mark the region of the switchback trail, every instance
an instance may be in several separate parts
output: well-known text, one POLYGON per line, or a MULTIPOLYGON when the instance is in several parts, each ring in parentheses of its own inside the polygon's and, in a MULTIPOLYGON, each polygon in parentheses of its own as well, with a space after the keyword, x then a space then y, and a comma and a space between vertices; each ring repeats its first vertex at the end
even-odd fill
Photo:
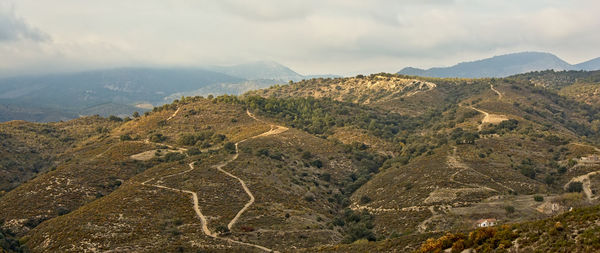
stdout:
MULTIPOLYGON (((141 183, 142 185, 149 186, 172 191, 177 192, 190 194, 192 196, 193 208, 197 216, 201 219, 202 230, 204 234, 210 237, 227 241, 231 243, 248 246, 263 250, 263 251, 272 252, 273 250, 256 244, 248 243, 227 238, 219 237, 218 234, 212 232, 208 227, 208 222, 206 218, 202 213, 200 209, 197 193, 187 190, 173 188, 165 186, 159 184, 166 178, 185 174, 195 169, 193 162, 189 164, 190 169, 184 171, 161 177, 156 182, 156 184, 148 184, 155 179, 155 177, 141 183)), ((239 154, 239 150, 238 145, 246 140, 266 136, 277 134, 287 131, 289 128, 277 125, 271 125, 271 129, 264 133, 239 141, 235 145, 235 155, 231 158, 219 164, 212 166, 226 175, 239 181, 245 192, 250 198, 250 199, 244 206, 228 224, 228 229, 232 228, 243 213, 253 204, 255 200, 254 196, 246 184, 244 180, 222 169, 227 165, 238 158, 239 154)), ((267 123, 258 119, 251 113, 247 110, 246 112, 248 116, 259 122, 267 123)), ((179 109, 169 118, 170 119, 175 116, 179 110, 179 109)))
POLYGON ((449 177, 449 181, 467 186, 475 187, 476 188, 480 188, 495 192, 499 192, 497 190, 484 186, 479 185, 460 182, 454 179, 458 174, 464 171, 469 170, 484 177, 487 177, 492 182, 510 191, 514 191, 515 190, 503 184, 496 181, 491 177, 471 168, 466 164, 460 161, 456 154, 457 150, 457 147, 454 147, 452 155, 448 155, 448 166, 450 167, 460 169, 449 177))
MULTIPOLYGON (((238 145, 249 139, 245 139, 235 143, 235 153, 234 157, 230 160, 224 163, 216 165, 215 168, 227 175, 239 181, 241 185, 246 193, 250 198, 250 199, 244 206, 236 215, 227 225, 228 229, 232 228, 242 214, 244 212, 254 203, 255 199, 253 195, 249 189, 244 181, 238 177, 222 169, 225 166, 238 158, 239 154, 239 150, 238 145)), ((270 125, 271 129, 266 132, 250 138, 251 139, 277 134, 284 132, 288 130, 288 128, 282 126, 274 125, 270 125)), ((263 121, 258 119, 251 113, 247 109, 246 114, 257 121, 267 123, 263 121)))

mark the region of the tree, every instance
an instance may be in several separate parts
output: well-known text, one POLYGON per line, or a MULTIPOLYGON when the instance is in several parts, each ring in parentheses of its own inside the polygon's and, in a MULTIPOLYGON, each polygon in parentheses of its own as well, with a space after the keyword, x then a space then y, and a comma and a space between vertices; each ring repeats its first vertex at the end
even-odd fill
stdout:
POLYGON ((567 188, 568 193, 569 192, 582 192, 583 190, 583 186, 582 182, 570 182, 567 188))
POLYGON ((139 112, 136 111, 131 115, 135 118, 141 117, 140 116, 139 112))
POLYGON ((123 134, 125 135, 121 135, 120 138, 121 141, 127 141, 132 140, 131 136, 128 134, 123 134))
POLYGON ((232 154, 236 152, 236 146, 235 144, 231 142, 226 142, 224 146, 225 150, 226 150, 230 153, 232 153, 232 154))
POLYGON ((220 225, 216 227, 215 231, 220 235, 226 235, 230 233, 230 231, 227 227, 223 225, 220 225))
POLYGON ((321 160, 313 160, 315 161, 311 161, 310 164, 310 165, 318 168, 322 168, 323 164, 321 160))
POLYGON ((112 115, 110 115, 108 119, 111 121, 120 122, 123 120, 119 117, 112 115))
POLYGON ((366 204, 370 202, 371 202, 371 198, 369 196, 365 195, 363 195, 360 199, 360 203, 362 204, 366 204))

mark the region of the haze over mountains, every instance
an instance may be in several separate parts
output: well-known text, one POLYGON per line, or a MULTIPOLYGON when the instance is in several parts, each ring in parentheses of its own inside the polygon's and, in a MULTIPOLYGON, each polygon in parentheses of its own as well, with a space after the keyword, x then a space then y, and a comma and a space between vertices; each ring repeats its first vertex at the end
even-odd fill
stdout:
MULTIPOLYGON (((156 106, 171 102, 183 96, 200 96, 230 94, 238 95, 248 91, 305 79, 324 77, 329 78, 340 77, 335 75, 303 75, 279 63, 270 61, 260 61, 230 66, 207 66, 196 68, 121 68, 87 71, 85 72, 13 77, 0 79, 0 122, 12 120, 24 120, 40 122, 67 120, 86 115, 98 115, 103 116, 116 115, 122 117, 128 116, 136 111, 143 112, 156 106)), ((460 63, 451 67, 442 68, 420 69, 408 67, 398 72, 399 74, 432 77, 462 77, 466 78, 503 77, 532 71, 549 70, 593 70, 600 69, 600 58, 573 65, 550 53, 532 52, 524 52, 497 56, 477 61, 460 63)))
POLYGON ((98 114, 102 116, 114 115, 127 116, 136 111, 148 110, 155 106, 170 102, 182 96, 203 95, 240 94, 248 90, 263 88, 280 83, 286 83, 291 80, 298 81, 306 78, 287 67, 275 62, 263 61, 226 67, 218 66, 211 66, 199 68, 121 68, 90 71, 75 73, 15 77, 0 79, 0 121, 19 120, 38 121, 45 122, 72 119, 84 115, 93 115, 98 114))
POLYGON ((534 71, 548 70, 552 69, 557 71, 564 70, 585 70, 590 71, 600 69, 600 57, 581 63, 572 65, 553 54, 541 52, 521 52, 519 53, 507 54, 469 62, 464 62, 448 67, 436 67, 428 69, 422 69, 410 67, 406 67, 398 72, 399 74, 419 76, 436 77, 453 77, 472 78, 495 77, 502 77, 534 71))

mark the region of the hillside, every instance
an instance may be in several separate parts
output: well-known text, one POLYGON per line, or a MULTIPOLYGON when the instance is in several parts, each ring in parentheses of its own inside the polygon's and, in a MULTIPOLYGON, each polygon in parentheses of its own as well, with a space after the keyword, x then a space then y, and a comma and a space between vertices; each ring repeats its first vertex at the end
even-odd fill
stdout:
POLYGON ((0 79, 0 122, 19 120, 46 122, 72 119, 84 115, 98 115, 106 117, 110 115, 129 116, 135 111, 144 112, 150 108, 170 102, 183 96, 200 96, 230 94, 241 94, 250 90, 263 88, 276 84, 286 83, 291 80, 297 81, 306 78, 280 63, 264 61, 231 66, 208 66, 196 68, 123 68, 34 76, 21 76, 0 79))
MULTIPOLYGON (((435 87, 407 96, 389 96, 395 93, 400 93, 402 89, 379 91, 363 91, 371 100, 362 104, 400 113, 407 107, 420 109, 409 114, 413 115, 434 110, 424 126, 419 124, 418 139, 414 141, 415 136, 394 141, 403 147, 399 155, 387 161, 382 170, 354 193, 350 207, 356 210, 367 210, 374 214, 374 231, 380 235, 404 235, 411 236, 416 233, 437 233, 447 230, 461 230, 471 228, 477 219, 491 217, 507 222, 537 219, 567 210, 569 206, 585 205, 585 199, 565 199, 563 187, 580 175, 597 171, 600 164, 571 165, 573 169, 567 169, 568 164, 598 153, 597 149, 579 145, 583 140, 598 142, 598 132, 592 126, 596 119, 598 107, 591 107, 557 95, 543 88, 536 88, 531 82, 514 79, 487 79, 475 80, 419 78, 398 76, 388 78, 394 83, 413 83, 418 81, 436 83, 435 87), (435 103, 417 108, 413 103, 429 97, 435 103), (534 201, 534 194, 545 194, 545 202, 541 203, 534 201), (458 99, 458 104, 452 103, 447 97, 458 99), (511 214, 504 211, 506 206, 511 206, 511 214), (385 107, 397 103, 402 106, 385 107)), ((270 97, 320 96, 341 100, 357 87, 372 87, 386 75, 330 80, 315 80, 249 93, 270 97)))
MULTIPOLYGON (((578 210, 595 210, 599 204, 600 138, 600 107, 571 96, 558 95, 570 85, 557 84, 554 80, 593 81, 594 72, 553 72, 520 77, 475 79, 426 78, 383 73, 356 77, 311 79, 249 92, 241 96, 185 97, 131 119, 89 117, 71 121, 45 124, 18 122, 1 123, 1 136, 10 149, 2 155, 22 164, 8 167, 10 173, 30 166, 22 154, 39 154, 38 173, 28 172, 18 184, 12 184, 0 199, 0 224, 10 243, 15 238, 32 252, 59 251, 213 251, 221 252, 278 251, 396 251, 417 251, 429 237, 437 238, 448 231, 454 233, 473 231, 478 219, 495 219, 501 224, 532 224, 550 219, 575 219, 578 210), (549 85, 539 85, 533 80, 543 80, 549 85), (32 141, 42 138, 44 146, 32 141)), ((595 242, 573 242, 583 237, 564 238, 568 246, 575 250, 584 249, 595 242)), ((595 231, 592 224, 580 224, 576 231, 595 231)), ((542 241, 528 239, 531 245, 542 245, 542 241)), ((533 228, 523 225, 523 235, 533 228)), ((511 240, 506 247, 518 247, 511 240)))
POLYGON ((21 121, 13 121, 0 124, 0 144, 2 148, 0 152, 0 194, 10 190, 34 177, 39 173, 42 174, 54 168, 59 164, 70 158, 62 156, 64 152, 72 146, 94 135, 99 135, 115 126, 116 122, 97 117, 85 117, 73 121, 41 124, 32 123, 21 121))
POLYGON ((539 72, 534 72, 512 76, 508 78, 533 83, 534 85, 556 90, 560 95, 591 105, 597 105, 600 100, 600 92, 599 88, 600 82, 600 71, 563 71, 559 72, 551 71, 543 71, 539 72))
POLYGON ((438 67, 427 69, 420 69, 411 67, 407 67, 398 72, 398 74, 417 76, 438 77, 484 78, 485 77, 502 77, 534 71, 549 70, 599 70, 598 59, 591 60, 580 64, 572 65, 552 54, 539 52, 522 52, 496 56, 480 60, 459 63, 453 66, 447 67, 438 67))

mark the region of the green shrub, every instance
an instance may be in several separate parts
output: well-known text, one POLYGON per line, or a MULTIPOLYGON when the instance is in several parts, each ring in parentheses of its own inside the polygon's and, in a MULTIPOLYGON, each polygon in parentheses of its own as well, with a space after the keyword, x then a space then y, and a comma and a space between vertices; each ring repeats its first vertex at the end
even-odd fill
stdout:
POLYGON ((228 142, 224 144, 224 149, 228 152, 232 154, 236 152, 236 146, 235 144, 231 142, 228 142))
POLYGON ((152 134, 149 138, 150 141, 153 142, 160 143, 166 140, 166 136, 161 135, 163 134, 157 133, 156 134, 152 134))
POLYGON ((369 196, 365 195, 363 195, 360 199, 360 204, 366 204, 371 202, 371 198, 369 196))
POLYGON ((128 134, 123 134, 125 135, 121 135, 120 138, 121 141, 127 141, 132 140, 131 136, 128 134))
POLYGON ((582 192, 583 190, 583 184, 580 182, 570 182, 567 188, 568 193, 569 192, 582 192))

